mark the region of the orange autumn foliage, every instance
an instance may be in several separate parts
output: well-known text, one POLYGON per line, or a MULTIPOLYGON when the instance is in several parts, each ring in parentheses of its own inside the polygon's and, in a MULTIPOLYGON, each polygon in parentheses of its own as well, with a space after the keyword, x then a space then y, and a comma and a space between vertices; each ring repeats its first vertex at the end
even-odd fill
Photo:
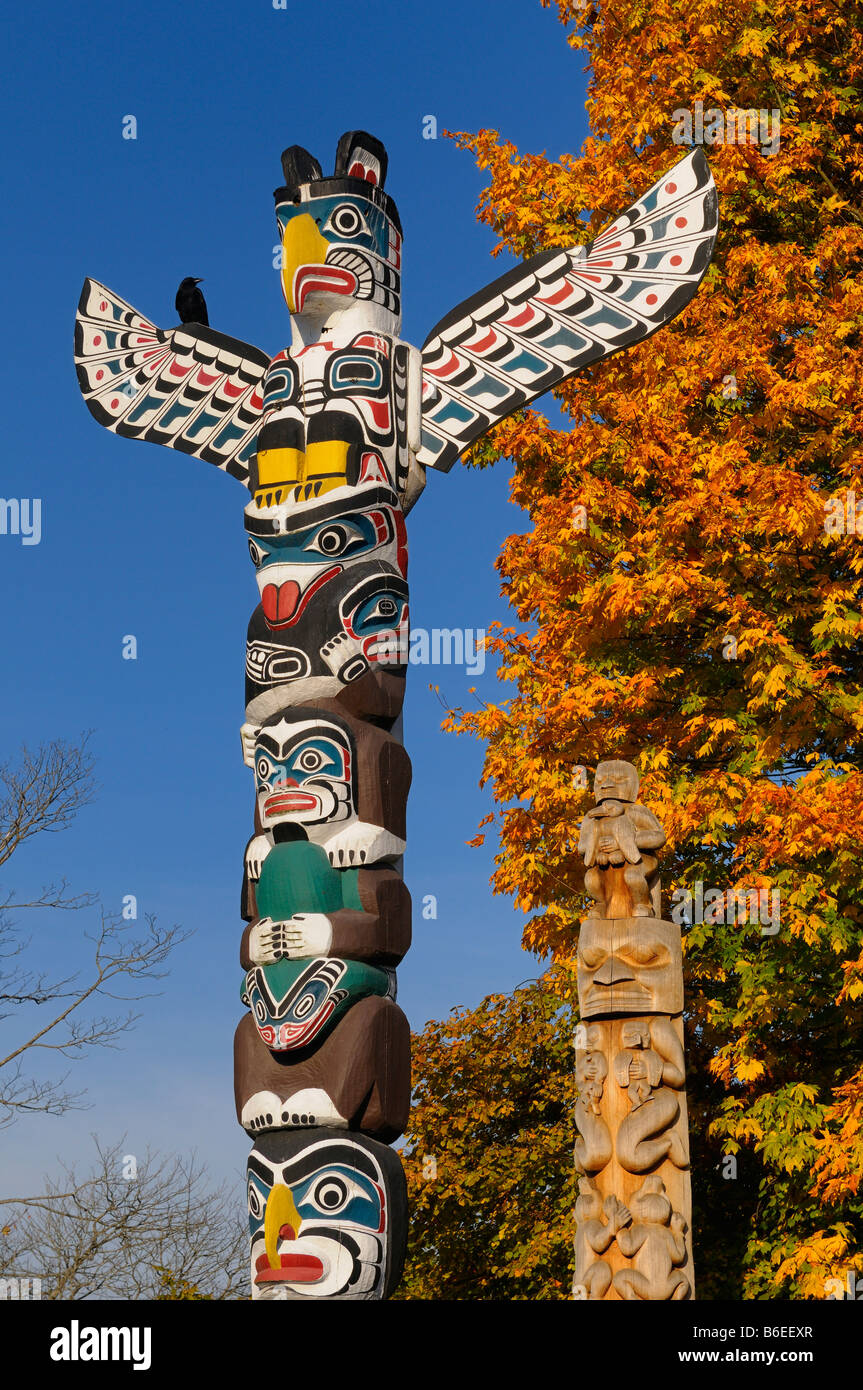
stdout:
POLYGON ((789 0, 729 6, 710 0, 626 0, 609 11, 558 0, 569 43, 590 62, 589 133, 579 154, 550 159, 519 153, 492 130, 457 137, 490 176, 478 214, 517 255, 589 239, 680 158, 681 112, 744 109, 779 113, 782 133, 775 153, 742 142, 706 147, 720 195, 720 232, 714 261, 696 297, 674 323, 643 344, 584 371, 556 392, 565 426, 532 409, 506 420, 472 452, 475 467, 513 460, 512 497, 526 512, 530 529, 505 541, 498 565, 515 620, 488 639, 507 690, 493 706, 451 712, 447 727, 485 741, 484 778, 494 790, 500 846, 493 886, 530 914, 524 947, 553 956, 553 983, 562 1000, 575 1000, 574 945, 584 903, 576 828, 591 799, 572 774, 608 755, 628 757, 641 769, 643 798, 667 828, 664 892, 695 887, 779 892, 778 931, 760 921, 694 921, 685 934, 688 1045, 694 1159, 696 1264, 703 1296, 822 1297, 828 1280, 862 1268, 863 1058, 863 317, 863 4, 789 0), (710 1234, 737 1231, 733 1269, 710 1234), (719 1171, 723 1153, 735 1157, 742 1176, 736 1185, 719 1171))

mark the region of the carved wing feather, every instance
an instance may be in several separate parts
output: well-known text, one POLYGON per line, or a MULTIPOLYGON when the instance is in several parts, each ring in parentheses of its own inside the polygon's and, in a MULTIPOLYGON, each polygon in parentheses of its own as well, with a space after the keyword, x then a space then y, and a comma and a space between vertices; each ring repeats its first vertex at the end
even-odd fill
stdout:
POLYGON ((432 331, 423 347, 423 431, 419 462, 447 472, 462 452, 491 426, 584 367, 644 339, 675 317, 694 295, 710 261, 718 227, 718 200, 711 172, 702 151, 696 149, 670 170, 640 199, 588 245, 539 253, 451 311, 432 331))
POLYGON ((247 484, 250 461, 254 455, 262 405, 261 383, 270 360, 262 350, 199 325, 183 325, 172 330, 160 330, 102 284, 88 278, 84 283, 76 316, 75 361, 80 387, 89 410, 100 424, 119 434, 165 445, 203 459, 247 484))

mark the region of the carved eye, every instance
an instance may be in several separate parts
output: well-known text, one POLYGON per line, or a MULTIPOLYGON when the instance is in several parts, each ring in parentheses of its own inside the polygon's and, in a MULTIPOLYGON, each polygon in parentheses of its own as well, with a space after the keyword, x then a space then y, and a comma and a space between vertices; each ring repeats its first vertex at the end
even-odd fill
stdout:
POLYGON ((358 541, 363 541, 362 531, 348 523, 341 522, 328 525, 317 532, 314 537, 307 542, 304 549, 317 551, 327 556, 339 556, 355 546, 358 541))
POLYGON ((652 963, 658 963, 661 956, 661 951, 655 946, 648 943, 644 943, 634 945, 630 948, 629 953, 630 957, 639 964, 644 965, 652 963))
POLYGON ((601 946, 583 949, 580 953, 582 961, 588 969, 593 970, 597 968, 606 957, 606 953, 601 946))
POLYGON ((248 543, 250 556, 255 567, 260 567, 267 558, 267 552, 250 539, 248 543))
POLYGON ((256 770, 258 776, 261 781, 266 782, 271 774, 273 769, 272 765, 266 757, 262 756, 257 759, 256 770))
POLYGON ((395 600, 389 597, 381 597, 367 617, 370 620, 390 620, 395 617, 398 611, 398 605, 395 600))
POLYGON ((250 1215, 255 1219, 260 1219, 263 1213, 263 1207, 261 1197, 256 1187, 251 1183, 249 1183, 248 1190, 248 1207, 250 1215))
POLYGON ((309 773, 315 772, 321 769, 327 760, 319 750, 312 748, 303 751, 297 760, 297 764, 302 771, 309 773))
POLYGON ((365 222, 358 210, 351 204, 343 204, 334 209, 323 230, 333 230, 341 236, 348 237, 354 236, 363 230, 367 230, 365 222))
POLYGON ((313 1192, 313 1198, 317 1206, 323 1211, 332 1213, 340 1209, 345 1203, 348 1197, 348 1187, 340 1178, 330 1176, 318 1183, 313 1192))

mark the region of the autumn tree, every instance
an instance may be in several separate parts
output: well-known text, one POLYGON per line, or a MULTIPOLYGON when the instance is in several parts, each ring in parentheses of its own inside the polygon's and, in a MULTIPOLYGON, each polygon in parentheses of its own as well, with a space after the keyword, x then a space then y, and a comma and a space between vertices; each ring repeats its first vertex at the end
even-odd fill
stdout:
POLYGON ((522 986, 511 995, 490 995, 475 1009, 457 1009, 441 1022, 431 1023, 413 1041, 413 1068, 417 1084, 402 1157, 408 1182, 411 1217, 407 1265, 398 1299, 544 1300, 570 1298, 573 1275, 572 1210, 574 1199, 572 1144, 574 1033, 571 1009, 540 980, 522 986))
POLYGON ((600 7, 558 0, 569 43, 589 63, 588 136, 575 156, 521 155, 493 130, 458 137, 490 175, 479 216, 518 255, 591 238, 678 159, 687 140, 704 142, 720 194, 720 231, 714 261, 696 297, 673 324, 642 344, 584 371, 556 392, 563 427, 533 409, 506 420, 472 456, 477 466, 513 460, 512 498, 526 511, 530 529, 505 541, 498 564, 515 625, 495 631, 491 645, 509 690, 495 705, 453 711, 447 725, 485 741, 484 775, 498 803, 495 887, 531 914, 523 944, 553 957, 552 983, 562 1001, 575 999, 574 948, 583 901, 576 826, 590 803, 585 777, 603 755, 629 757, 642 772, 642 797, 668 829, 664 874, 667 916, 673 892, 701 884, 724 896, 702 915, 690 909, 684 941, 695 1191, 695 1258, 700 1294, 754 1298, 824 1297, 827 1281, 861 1269, 863 1126, 863 745, 861 374, 863 366, 863 125, 860 108, 863 5, 829 0, 661 1, 600 7), (778 929, 735 911, 736 889, 779 891, 778 929))

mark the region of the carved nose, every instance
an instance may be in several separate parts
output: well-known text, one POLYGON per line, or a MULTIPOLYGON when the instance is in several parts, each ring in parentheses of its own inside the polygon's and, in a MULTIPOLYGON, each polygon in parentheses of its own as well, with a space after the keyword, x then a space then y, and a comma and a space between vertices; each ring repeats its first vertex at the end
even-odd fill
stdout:
POLYGON ((630 969, 615 956, 610 956, 594 976, 594 983, 609 986, 620 983, 634 980, 635 976, 630 969))

